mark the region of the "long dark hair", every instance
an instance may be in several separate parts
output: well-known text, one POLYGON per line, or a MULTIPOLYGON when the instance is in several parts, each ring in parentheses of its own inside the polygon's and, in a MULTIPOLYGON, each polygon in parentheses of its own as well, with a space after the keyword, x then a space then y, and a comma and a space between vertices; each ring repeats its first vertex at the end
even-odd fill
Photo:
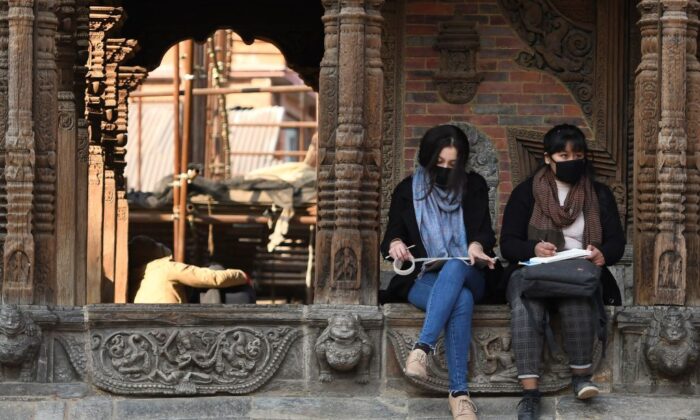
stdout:
MULTIPOLYGON (((561 124, 553 127, 544 135, 544 152, 551 156, 566 149, 567 144, 571 144, 573 152, 582 152, 586 161, 586 175, 590 180, 594 180, 594 169, 589 155, 589 151, 586 139, 584 133, 579 128, 574 125, 568 124, 561 124)), ((536 171, 543 167, 550 167, 543 161, 542 165, 536 169, 536 171)))
POLYGON ((430 183, 428 195, 435 186, 437 173, 436 169, 440 153, 446 147, 454 147, 457 151, 457 157, 454 168, 450 172, 445 190, 452 192, 455 198, 467 188, 467 174, 465 169, 469 156, 469 144, 467 136, 458 126, 449 125, 441 125, 430 128, 423 136, 420 143, 418 157, 419 164, 426 170, 430 183))

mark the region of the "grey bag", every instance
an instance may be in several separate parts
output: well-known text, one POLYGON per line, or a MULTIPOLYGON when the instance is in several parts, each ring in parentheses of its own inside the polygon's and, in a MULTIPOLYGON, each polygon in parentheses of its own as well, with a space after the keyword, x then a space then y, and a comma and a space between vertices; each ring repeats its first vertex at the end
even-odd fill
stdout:
POLYGON ((600 287, 601 268, 585 259, 572 259, 556 262, 524 267, 521 272, 526 281, 523 291, 523 296, 533 298, 557 298, 580 297, 592 297, 600 287))

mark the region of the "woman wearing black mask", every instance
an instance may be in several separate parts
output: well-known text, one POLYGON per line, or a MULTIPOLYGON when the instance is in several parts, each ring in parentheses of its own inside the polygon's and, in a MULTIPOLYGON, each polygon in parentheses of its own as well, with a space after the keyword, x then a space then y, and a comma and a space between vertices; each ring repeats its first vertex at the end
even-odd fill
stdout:
POLYGON ((475 173, 464 171, 470 150, 468 140, 462 129, 452 125, 442 125, 429 129, 421 140, 417 167, 413 175, 401 181, 393 193, 386 232, 381 245, 382 253, 406 264, 414 258, 468 257, 468 261, 453 259, 424 266, 417 263, 413 273, 395 276, 385 294, 380 296, 382 303, 408 301, 426 312, 424 324, 417 342, 406 361, 405 375, 417 378, 427 378, 427 355, 434 350, 440 333, 445 329, 445 356, 447 361, 450 387, 449 404, 454 418, 462 420, 476 419, 476 407, 469 398, 467 379, 467 364, 471 332, 471 320, 474 303, 483 297, 485 288, 484 267, 495 268, 495 259, 491 257, 496 238, 491 226, 488 200, 488 188, 483 177, 475 173))
POLYGON ((524 397, 518 407, 518 419, 536 419, 539 413, 539 396, 538 383, 543 345, 543 326, 549 306, 556 307, 561 317, 565 349, 568 354, 572 375, 572 385, 575 395, 580 399, 588 399, 598 394, 598 388, 591 381, 592 352, 594 340, 594 313, 590 298, 546 299, 525 298, 521 296, 524 279, 517 270, 519 261, 525 261, 533 257, 547 257, 567 249, 587 249, 591 251, 590 261, 603 268, 601 280, 604 304, 621 305, 620 293, 614 278, 606 267, 619 261, 624 251, 625 239, 614 197, 607 186, 594 181, 590 164, 586 159, 588 151, 585 137, 578 127, 564 124, 550 129, 544 137, 544 165, 531 177, 514 189, 504 212, 500 243, 502 254, 511 264, 507 273, 510 279, 507 294, 511 308, 512 342, 519 378, 524 390, 524 397))

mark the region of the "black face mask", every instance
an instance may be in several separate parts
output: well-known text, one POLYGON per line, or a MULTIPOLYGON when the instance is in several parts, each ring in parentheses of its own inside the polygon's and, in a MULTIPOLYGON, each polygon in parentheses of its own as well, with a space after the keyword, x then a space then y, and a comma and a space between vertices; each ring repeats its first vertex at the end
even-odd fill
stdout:
POLYGON ((555 177, 560 180, 571 185, 575 185, 581 178, 584 174, 586 169, 586 159, 577 159, 573 160, 558 162, 554 162, 556 167, 555 177))
POLYGON ((443 187, 447 186, 448 181, 451 168, 440 167, 436 167, 435 170, 436 174, 435 181, 436 185, 443 187))

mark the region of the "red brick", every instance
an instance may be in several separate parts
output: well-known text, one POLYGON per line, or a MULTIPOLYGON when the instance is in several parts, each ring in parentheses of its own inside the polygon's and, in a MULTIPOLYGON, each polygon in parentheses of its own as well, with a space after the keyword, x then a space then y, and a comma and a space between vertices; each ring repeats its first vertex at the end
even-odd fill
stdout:
POLYGON ((504 36, 502 37, 495 37, 495 43, 496 47, 501 48, 511 48, 515 49, 524 47, 523 43, 520 39, 509 36, 504 36))
POLYGON ((437 33, 437 29, 434 25, 428 24, 407 24, 406 27, 406 34, 411 35, 434 35, 437 33))
POLYGON ((406 81, 406 90, 412 92, 418 92, 427 90, 427 83, 423 81, 416 81, 412 80, 410 81, 406 81))
POLYGON ((499 100, 501 104, 510 104, 514 103, 519 104, 539 104, 543 103, 542 96, 534 94, 499 94, 499 100))
POLYGON ((493 139, 498 138, 505 137, 505 128, 501 127, 484 127, 480 129, 488 136, 493 139))
POLYGON ((431 57, 433 58, 427 58, 426 61, 426 68, 430 70, 434 70, 435 71, 439 69, 440 63, 440 59, 436 57, 431 57))
POLYGON ((443 3, 410 3, 406 8, 406 14, 423 15, 450 15, 454 13, 454 5, 443 3))
POLYGON ((406 125, 428 125, 430 126, 442 124, 450 120, 449 116, 444 115, 408 115, 406 118, 406 125))
POLYGON ((406 114, 426 114, 426 105, 424 104, 406 104, 404 108, 406 114))
POLYGON ((439 114, 465 114, 465 106, 460 104, 438 103, 433 104, 427 104, 427 113, 432 115, 439 114))
POLYGON ((524 68, 511 59, 500 59, 502 60, 497 60, 498 64, 498 70, 504 71, 521 70, 524 68))
POLYGON ((474 102, 477 104, 495 104, 499 102, 499 95, 493 94, 477 94, 474 102))
POLYGON ((505 25, 508 23, 506 19, 502 16, 495 15, 489 17, 489 23, 492 25, 505 25))
POLYGON ((418 57, 409 57, 404 60, 404 67, 407 69, 425 69, 427 60, 426 58, 418 57))
POLYGON ((467 120, 471 123, 477 126, 490 126, 497 125, 498 121, 498 116, 494 115, 467 115, 467 120))
POLYGON ((534 71, 530 72, 511 72, 509 75, 511 81, 535 82, 541 82, 541 73, 534 71))
POLYGON ((570 95, 560 94, 544 94, 543 97, 543 103, 548 104, 571 104, 575 101, 573 99, 570 95))
POLYGON ((567 116, 580 117, 583 115, 581 108, 577 105, 564 105, 563 110, 563 115, 567 116))
POLYGON ((550 115, 561 114, 562 108, 558 105, 518 105, 518 114, 523 115, 550 115))
POLYGON ((567 90, 563 86, 558 83, 554 82, 554 83, 549 82, 545 79, 542 83, 523 83, 523 92, 528 93, 567 93, 567 90))
POLYGON ((523 92, 523 85, 520 83, 514 83, 494 82, 484 81, 479 86, 479 91, 483 93, 519 93, 523 92))
POLYGON ((477 63, 477 67, 478 71, 494 71, 498 69, 498 61, 494 60, 479 60, 477 63))
POLYGON ((406 57, 432 57, 438 55, 435 49, 431 47, 421 46, 416 46, 412 47, 406 47, 406 57))

